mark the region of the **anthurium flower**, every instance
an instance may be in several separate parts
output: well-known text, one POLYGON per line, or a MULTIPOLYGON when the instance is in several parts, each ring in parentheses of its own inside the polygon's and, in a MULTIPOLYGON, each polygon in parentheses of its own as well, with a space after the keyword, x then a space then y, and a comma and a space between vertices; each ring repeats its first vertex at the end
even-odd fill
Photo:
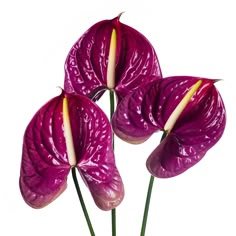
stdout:
POLYGON ((67 94, 63 91, 59 96, 55 97, 42 106, 34 116, 28 125, 25 132, 24 137, 22 159, 20 175, 20 187, 22 195, 27 204, 34 208, 41 208, 49 204, 61 194, 67 188, 67 177, 72 167, 77 167, 83 179, 90 191, 97 206, 103 210, 109 210, 117 206, 122 201, 124 194, 123 184, 120 176, 115 164, 114 153, 112 147, 112 133, 109 121, 101 109, 88 98, 84 96, 67 94))
POLYGON ((226 116, 224 104, 220 95, 214 84, 217 81, 204 78, 184 76, 175 76, 166 78, 152 82, 145 86, 140 88, 123 99, 118 106, 112 120, 113 129, 116 134, 125 141, 133 143, 141 143, 145 141, 155 132, 161 130, 167 135, 163 140, 150 155, 147 160, 147 167, 153 176, 164 178, 175 176, 182 173, 202 159, 208 150, 219 141, 222 135, 226 124, 226 116))
POLYGON ((119 102, 122 98, 147 82, 147 81, 161 78, 161 72, 157 56, 153 47, 146 37, 131 27, 120 22, 120 15, 112 20, 104 20, 95 24, 84 33, 73 46, 69 53, 65 62, 65 75, 64 88, 67 93, 78 93, 92 98, 94 101, 99 99, 106 89, 115 90, 119 102), (150 75, 155 75, 154 77, 150 77, 150 75))

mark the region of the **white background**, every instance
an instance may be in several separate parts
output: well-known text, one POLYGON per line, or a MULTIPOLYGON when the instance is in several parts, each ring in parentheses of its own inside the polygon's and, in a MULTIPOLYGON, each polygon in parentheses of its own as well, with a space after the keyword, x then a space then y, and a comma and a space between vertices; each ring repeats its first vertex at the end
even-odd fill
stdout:
MULTIPOLYGON (((236 111, 235 107, 236 95, 235 89, 236 73, 236 39, 235 32, 236 18, 234 1, 226 0, 171 1, 133 0, 87 0, 83 1, 75 0, 43 0, 39 1, 21 0, 0 1, 0 84, 1 88, 0 113, 0 218, 0 236, 20 235, 29 236, 55 235, 60 236, 69 235, 88 236, 89 234, 70 175, 68 179, 68 188, 59 198, 44 209, 36 210, 26 205, 21 196, 18 185, 21 157, 22 139, 25 128, 34 113, 46 102, 59 93, 57 86, 63 86, 64 72, 64 62, 68 52, 76 40, 92 25, 100 20, 114 18, 121 12, 125 12, 121 18, 121 22, 130 25, 145 35, 152 43, 158 54, 164 76, 177 75, 190 75, 224 79, 216 84, 223 97, 227 111, 227 127, 221 140, 207 154, 201 162, 180 176, 170 179, 155 179, 146 236, 188 236, 211 235, 235 236, 236 202, 235 184, 236 174, 235 133, 236 111)), ((125 199, 117 209, 117 236, 136 236, 140 234, 141 221, 149 178, 149 174, 145 167, 146 158, 159 142, 160 134, 156 134, 143 145, 133 146, 116 139, 116 162, 124 181, 126 192, 125 199)), ((97 236, 111 236, 110 212, 104 212, 96 208, 90 195, 83 183, 79 180, 91 219, 97 236)), ((108 106, 108 100, 103 100, 103 105, 108 106)))

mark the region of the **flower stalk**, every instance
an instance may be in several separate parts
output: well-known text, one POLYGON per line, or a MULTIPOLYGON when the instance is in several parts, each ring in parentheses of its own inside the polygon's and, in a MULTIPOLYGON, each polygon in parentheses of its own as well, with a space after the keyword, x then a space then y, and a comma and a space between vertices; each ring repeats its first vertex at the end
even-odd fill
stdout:
POLYGON ((95 234, 91 223, 90 218, 87 211, 86 206, 84 202, 80 188, 78 182, 76 174, 76 167, 72 167, 72 175, 75 186, 80 202, 85 218, 90 232, 91 236, 95 236, 95 234))
MULTIPOLYGON (((114 91, 112 90, 109 91, 110 101, 110 120, 112 120, 112 117, 114 113, 115 108, 115 104, 114 91)), ((116 208, 114 208, 111 210, 112 226, 112 236, 116 236, 116 208)), ((112 130, 112 140, 113 140, 112 142, 113 152, 115 147, 114 142, 114 133, 112 130)))
MULTIPOLYGON (((140 236, 144 236, 145 235, 147 222, 149 209, 151 197, 154 181, 154 177, 155 178, 152 174, 150 177, 148 188, 147 195, 146 199, 144 212, 143 217, 142 225, 141 229, 141 233, 140 236)), ((166 132, 164 132, 161 138, 160 142, 162 142, 162 140, 169 134, 166 132)))

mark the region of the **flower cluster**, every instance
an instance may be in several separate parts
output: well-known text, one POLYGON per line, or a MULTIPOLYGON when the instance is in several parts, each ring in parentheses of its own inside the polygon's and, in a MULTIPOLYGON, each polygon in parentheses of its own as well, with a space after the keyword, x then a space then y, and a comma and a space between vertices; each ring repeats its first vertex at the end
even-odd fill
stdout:
POLYGON ((182 173, 200 161, 211 147, 216 144, 223 134, 226 122, 225 108, 221 97, 215 86, 216 80, 205 78, 189 76, 176 76, 163 78, 157 55, 153 47, 146 37, 131 27, 120 22, 120 15, 112 20, 105 20, 97 23, 87 30, 72 47, 65 61, 65 73, 64 88, 59 96, 53 98, 38 110, 27 127, 24 136, 21 168, 20 175, 20 187, 22 195, 27 204, 34 208, 40 208, 46 206, 59 196, 66 188, 68 174, 73 166, 77 168, 92 195, 97 206, 103 210, 109 210, 118 206, 124 198, 124 186, 120 175, 116 167, 113 148, 113 132, 121 139, 134 144, 145 142, 154 132, 163 131, 164 135, 162 142, 153 150, 147 160, 147 168, 153 176, 163 178, 173 177, 182 173), (106 90, 115 92, 117 99, 117 105, 111 120, 108 119, 106 115, 96 103, 106 90))

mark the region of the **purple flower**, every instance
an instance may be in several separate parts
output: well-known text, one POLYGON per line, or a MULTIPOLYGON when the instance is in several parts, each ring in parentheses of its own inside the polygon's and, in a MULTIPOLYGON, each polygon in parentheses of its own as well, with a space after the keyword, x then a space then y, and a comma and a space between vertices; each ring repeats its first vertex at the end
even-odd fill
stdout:
POLYGON ((112 125, 115 133, 122 139, 128 142, 135 143, 141 143, 145 141, 155 132, 161 130, 168 134, 150 155, 147 160, 147 167, 152 175, 163 178, 172 177, 182 173, 202 159, 208 150, 219 141, 222 135, 226 124, 226 117, 225 108, 221 97, 214 84, 217 81, 203 78, 183 76, 175 76, 166 78, 152 82, 142 87, 125 97, 118 106, 112 120, 112 125))
POLYGON ((153 47, 147 39, 140 33, 134 29, 124 24, 119 21, 120 15, 112 20, 104 20, 95 24, 84 33, 74 45, 70 51, 65 63, 65 75, 64 88, 67 93, 75 93, 84 95, 96 100, 100 98, 106 89, 115 90, 119 102, 122 98, 147 82, 161 78, 161 72, 157 57, 153 47))
POLYGON ((124 194, 124 190, 122 180, 116 167, 112 145, 112 130, 108 119, 101 109, 89 99, 84 96, 78 95, 73 95, 62 92, 62 94, 48 101, 34 116, 27 127, 24 136, 22 159, 20 175, 20 187, 22 195, 27 204, 34 208, 41 208, 49 204, 61 194, 66 189, 67 183, 67 177, 72 167, 76 166, 90 191, 97 206, 103 210, 109 210, 119 205, 123 198, 124 194))

